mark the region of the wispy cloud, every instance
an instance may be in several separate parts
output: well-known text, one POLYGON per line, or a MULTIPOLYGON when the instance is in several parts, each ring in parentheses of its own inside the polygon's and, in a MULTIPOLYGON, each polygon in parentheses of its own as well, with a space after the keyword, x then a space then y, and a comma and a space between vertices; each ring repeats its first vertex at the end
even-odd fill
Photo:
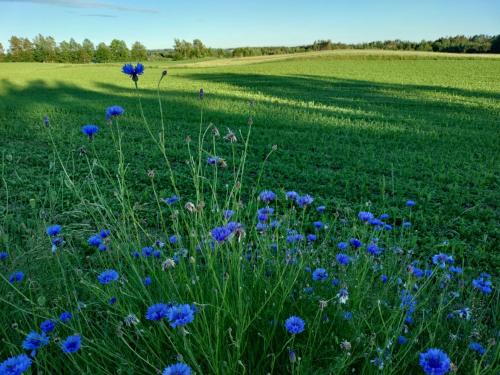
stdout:
POLYGON ((95 9, 107 9, 117 11, 133 12, 148 13, 159 13, 159 9, 141 8, 131 7, 115 4, 108 2, 96 1, 74 0, 0 0, 0 2, 23 3, 29 3, 42 4, 61 7, 72 8, 95 9))
POLYGON ((83 14, 81 16, 88 17, 92 17, 109 18, 115 18, 118 16, 106 14, 83 14))

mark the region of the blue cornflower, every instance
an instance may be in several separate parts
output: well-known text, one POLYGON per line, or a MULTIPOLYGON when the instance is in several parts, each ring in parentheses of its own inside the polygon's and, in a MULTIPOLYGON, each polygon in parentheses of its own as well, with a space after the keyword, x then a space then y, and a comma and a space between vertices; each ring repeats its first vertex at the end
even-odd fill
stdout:
POLYGON ((41 323, 40 327, 43 333, 49 333, 51 332, 55 329, 56 325, 56 322, 52 320, 48 319, 41 323))
POLYGON ((82 132, 89 137, 89 140, 92 140, 94 135, 99 131, 99 127, 95 125, 86 125, 81 128, 82 132))
POLYGON ((105 118, 106 116, 106 121, 109 121, 114 118, 122 115, 125 111, 122 107, 117 105, 112 105, 114 106, 111 106, 106 109, 106 113, 105 118))
POLYGON ((380 278, 383 283, 385 283, 389 280, 388 279, 387 275, 383 274, 380 278))
POLYGON ((111 297, 108 302, 109 305, 113 305, 117 302, 117 298, 115 297, 111 297))
POLYGON ((454 262, 454 258, 453 257, 443 253, 441 253, 433 256, 432 259, 433 264, 437 265, 441 268, 445 268, 447 264, 451 264, 454 262))
POLYGON ((132 254, 133 257, 136 258, 136 259, 140 257, 140 255, 138 251, 136 249, 132 254))
POLYGON ((353 248, 354 247, 356 249, 362 246, 362 242, 358 239, 354 238, 351 238, 349 242, 353 248))
POLYGON ((242 224, 238 222, 231 221, 226 224, 226 227, 231 233, 236 231, 238 229, 242 227, 242 224))
POLYGON ((194 315, 195 311, 191 305, 187 304, 179 305, 174 306, 169 310, 168 315, 168 319, 171 326, 173 328, 186 325, 190 323, 194 320, 194 315))
POLYGON ((450 272, 454 273, 459 274, 463 273, 463 269, 460 267, 456 266, 452 266, 449 268, 450 272))
POLYGON ((374 215, 370 212, 366 212, 362 211, 358 213, 358 218, 362 221, 368 222, 370 220, 374 218, 374 215))
POLYGON ((371 254, 375 256, 376 256, 380 255, 383 251, 383 249, 379 247, 376 243, 372 243, 367 246, 367 251, 371 254))
POLYGON ((170 236, 169 240, 170 244, 176 244, 178 241, 178 236, 174 235, 170 236))
POLYGON ((317 240, 317 236, 314 234, 309 234, 307 235, 307 239, 309 242, 313 242, 317 240))
POLYGON ((287 242, 289 243, 293 243, 302 241, 304 238, 305 237, 301 234, 296 233, 292 233, 287 236, 287 242))
POLYGON ((64 312, 62 313, 61 313, 60 317, 59 317, 62 322, 65 323, 72 319, 72 314, 69 312, 64 312))
POLYGON ((154 250, 154 248, 152 247, 145 247, 143 248, 142 248, 141 252, 144 257, 149 257, 153 254, 154 250))
POLYGON ((313 197, 307 194, 306 195, 300 196, 296 201, 299 206, 300 207, 302 208, 312 204, 313 200, 314 200, 313 197))
POLYGON ((338 263, 345 266, 346 265, 348 265, 351 259, 348 255, 343 253, 340 253, 336 255, 336 259, 338 263))
POLYGON ((224 219, 228 220, 229 219, 235 214, 235 211, 233 210, 225 210, 223 214, 224 219))
POLYGON ((99 251, 103 252, 107 250, 107 246, 104 244, 100 244, 98 247, 99 251))
POLYGON ((207 164, 211 165, 215 165, 219 162, 220 158, 217 156, 211 156, 207 158, 207 164))
POLYGON ((217 227, 213 229, 212 228, 211 234, 214 239, 219 243, 223 242, 228 239, 232 232, 229 228, 222 226, 224 227, 217 227))
POLYGON ((286 192, 286 198, 290 200, 297 200, 299 196, 299 194, 297 192, 293 191, 288 191, 290 192, 286 192))
POLYGON ((265 231, 268 227, 268 225, 264 223, 260 222, 258 223, 257 223, 255 227, 256 231, 261 232, 265 231))
POLYGON ((262 215, 260 214, 267 215, 272 215, 274 212, 274 208, 270 207, 263 207, 265 208, 261 208, 257 210, 258 215, 262 215))
POLYGON ((37 350, 42 347, 48 345, 49 341, 49 337, 43 332, 40 334, 36 332, 33 331, 28 334, 22 344, 23 349, 32 351, 31 354, 32 357, 36 355, 37 350))
POLYGON ((401 335, 398 338, 398 343, 401 345, 403 345, 407 343, 408 341, 408 340, 405 336, 401 335))
POLYGON ((407 221, 403 221, 402 226, 403 228, 407 229, 411 227, 411 222, 407 221))
POLYGON ((419 362, 424 372, 428 375, 443 375, 449 372, 451 364, 450 360, 446 353, 439 349, 431 348, 425 352, 420 354, 419 358, 419 362))
POLYGON ((476 342, 472 342, 469 346, 469 350, 470 349, 477 352, 478 353, 482 356, 486 351, 486 350, 480 343, 476 342))
POLYGON ((345 311, 343 314, 344 321, 345 320, 351 320, 353 316, 353 313, 349 311, 345 311))
POLYGON ((102 229, 99 234, 99 236, 103 239, 104 239, 110 236, 111 232, 110 230, 106 229, 102 229))
POLYGON ((10 283, 19 282, 23 281, 23 280, 25 276, 23 272, 22 271, 18 271, 13 273, 9 276, 9 281, 10 283))
POLYGON ((143 282, 144 286, 148 286, 152 284, 152 280, 151 277, 148 276, 144 278, 143 282))
POLYGON ((382 213, 379 217, 379 219, 384 220, 386 220, 390 218, 390 215, 385 213, 383 215, 382 213))
POLYGON ((328 272, 323 268, 317 268, 313 271, 312 276, 312 280, 317 281, 323 281, 327 279, 328 277, 328 272))
POLYGON ((317 229, 321 229, 325 226, 324 225, 322 221, 315 221, 314 223, 313 221, 313 226, 317 229))
POLYGON ((288 332, 295 335, 300 333, 304 331, 305 327, 305 323, 304 320, 297 316, 290 316, 285 322, 285 327, 288 332))
POLYGON ((7 259, 9 255, 7 252, 0 252, 0 261, 3 261, 7 259))
POLYGON ((188 365, 179 362, 179 363, 174 364, 169 366, 165 368, 162 374, 163 375, 191 375, 192 370, 191 369, 188 365))
POLYGON ((62 227, 60 225, 54 224, 56 225, 52 225, 48 227, 47 226, 46 232, 49 236, 54 237, 52 236, 57 236, 61 231, 62 227))
POLYGON ((162 199, 167 205, 171 205, 179 201, 180 199, 181 198, 176 195, 171 196, 173 197, 168 198, 164 198, 162 199))
POLYGON ((97 277, 100 283, 104 285, 105 285, 118 280, 119 276, 118 272, 112 269, 111 269, 103 271, 98 277, 97 277))
POLYGON ((318 205, 317 210, 319 213, 324 213, 326 209, 326 206, 322 205, 323 206, 319 206, 318 205))
POLYGON ((99 247, 99 246, 102 242, 102 240, 100 236, 98 235, 91 235, 93 236, 89 237, 87 242, 89 246, 95 247, 99 247))
POLYGON ((408 271, 411 275, 412 274, 418 278, 422 278, 424 276, 425 272, 421 269, 415 266, 412 265, 408 267, 408 271))
POLYGON ((411 200, 408 200, 406 203, 407 206, 410 207, 414 207, 416 205, 415 201, 411 200))
POLYGON ((31 359, 25 354, 22 354, 14 357, 10 357, 0 364, 0 375, 19 375, 23 373, 28 370, 32 363, 31 359))
POLYGON ((350 245, 346 242, 339 242, 337 245, 337 247, 341 250, 346 250, 349 246, 350 245))
POLYGON ((258 221, 263 222, 267 221, 269 218, 270 217, 266 214, 262 213, 258 213, 258 221))
POLYGON ((273 192, 269 190, 263 190, 259 195, 259 199, 264 202, 268 203, 275 200, 276 198, 276 194, 273 192))
POLYGON ((160 250, 156 250, 153 252, 153 256, 156 258, 160 258, 161 256, 161 252, 160 250))
POLYGON ((146 318, 147 320, 158 321, 164 318, 166 318, 169 312, 173 305, 171 304, 158 303, 153 305, 149 307, 146 313, 146 318))
POLYGON ((138 62, 135 68, 132 64, 128 63, 129 64, 125 64, 122 68, 122 72, 130 76, 134 82, 138 82, 138 76, 143 74, 144 72, 144 65, 138 62))
POLYGON ((384 224, 383 228, 386 230, 391 230, 393 229, 392 225, 388 224, 384 224))
POLYGON ((68 336, 62 343, 61 347, 63 352, 67 354, 69 354, 77 352, 81 347, 81 336, 79 335, 71 335, 73 336, 68 336))
POLYGON ((381 220, 377 218, 373 218, 368 221, 369 224, 375 227, 382 227, 384 224, 385 223, 381 220))
POLYGON ((480 275, 483 275, 478 278, 473 280, 472 283, 473 287, 480 290, 482 293, 486 294, 490 294, 492 291, 492 283, 489 279, 489 278, 484 276, 483 274, 480 275))

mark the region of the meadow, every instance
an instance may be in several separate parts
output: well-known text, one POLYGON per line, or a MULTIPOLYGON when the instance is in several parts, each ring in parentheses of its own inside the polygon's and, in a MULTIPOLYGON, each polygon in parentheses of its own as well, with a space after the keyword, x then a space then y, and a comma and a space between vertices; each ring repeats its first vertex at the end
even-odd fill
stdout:
POLYGON ((30 359, 32 373, 188 374, 166 367, 176 362, 187 364, 196 373, 240 374, 429 373, 494 374, 499 368, 498 290, 499 248, 499 185, 500 59, 491 57, 365 52, 207 61, 201 63, 145 64, 145 73, 138 76, 137 87, 120 65, 88 65, 9 63, 0 64, 0 149, 2 156, 2 185, 0 192, 0 279, 0 360, 20 354, 27 335, 49 319, 56 326, 48 332, 50 343, 39 338, 30 359), (443 349, 448 357, 439 356, 441 371, 430 372, 421 354, 434 347, 443 349), (60 351, 67 335, 82 338, 75 353, 60 351), (106 107, 120 105, 126 112, 105 121, 106 107), (90 138, 81 132, 83 124, 98 124, 99 132, 90 138))

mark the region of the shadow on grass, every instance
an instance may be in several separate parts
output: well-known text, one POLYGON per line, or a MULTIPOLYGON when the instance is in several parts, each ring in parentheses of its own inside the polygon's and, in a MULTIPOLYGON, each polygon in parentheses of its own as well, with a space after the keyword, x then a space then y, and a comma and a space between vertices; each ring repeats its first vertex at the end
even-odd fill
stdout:
MULTIPOLYGON (((456 239, 456 252, 466 251, 471 246, 478 247, 482 260, 498 238, 496 227, 499 197, 496 188, 499 176, 494 170, 500 154, 496 142, 499 115, 498 102, 500 95, 488 92, 419 85, 403 85, 310 76, 291 76, 208 73, 189 73, 176 78, 183 82, 201 81, 207 93, 204 105, 206 123, 213 122, 224 132, 225 127, 245 132, 247 115, 254 110, 255 123, 250 151, 247 184, 252 185, 261 162, 273 144, 278 144, 278 150, 264 171, 263 187, 288 189, 313 194, 319 201, 334 206, 372 202, 377 212, 402 203, 407 198, 418 200, 420 209, 414 217, 425 241, 420 246, 429 249, 444 239, 456 239), (256 100, 255 108, 249 109, 248 100, 256 100)), ((115 160, 114 150, 109 147, 107 130, 103 120, 105 106, 119 104, 128 111, 120 122, 126 134, 125 152, 130 164, 130 179, 139 202, 150 202, 152 192, 147 170, 156 168, 158 181, 168 187, 168 177, 161 167, 161 160, 141 121, 136 97, 130 88, 103 82, 96 83, 97 90, 88 90, 61 81, 49 84, 37 79, 20 88, 4 79, 0 108, 2 139, 9 139, 9 143, 0 145, 3 150, 19 155, 19 189, 40 191, 35 178, 44 176, 50 145, 40 121, 44 114, 49 114, 58 146, 71 158, 86 141, 80 133, 80 125, 87 123, 98 123, 103 128, 93 144, 111 166, 115 160)), ((190 196, 190 180, 184 162, 187 158, 184 138, 189 134, 194 140, 199 127, 200 101, 196 92, 170 88, 168 78, 162 91, 169 146, 168 153, 179 176, 181 191, 190 196)), ((159 126, 156 90, 140 89, 146 116, 157 131, 159 126)), ((229 158, 231 148, 221 140, 218 155, 229 158)), ((392 216, 402 216, 401 212, 395 209, 392 216)), ((160 193, 171 193, 166 186, 160 193)), ((83 174, 76 165, 75 171, 83 174)))

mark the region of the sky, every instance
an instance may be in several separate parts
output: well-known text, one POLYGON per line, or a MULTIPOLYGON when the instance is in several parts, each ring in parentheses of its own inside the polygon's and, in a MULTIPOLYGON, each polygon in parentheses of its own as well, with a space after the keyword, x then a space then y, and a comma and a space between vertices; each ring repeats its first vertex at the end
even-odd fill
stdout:
POLYGON ((226 48, 242 46, 302 45, 311 43, 315 40, 324 39, 348 43, 356 43, 377 40, 398 39, 416 41, 454 35, 500 34, 500 0, 244 0, 195 1, 183 0, 172 1, 168 0, 0 0, 0 42, 7 48, 10 36, 14 35, 32 38, 39 33, 54 36, 57 42, 74 38, 78 41, 88 38, 95 43, 104 42, 108 43, 115 38, 125 40, 129 46, 136 41, 140 41, 151 49, 172 47, 174 38, 190 40, 200 38, 206 46, 226 48))

